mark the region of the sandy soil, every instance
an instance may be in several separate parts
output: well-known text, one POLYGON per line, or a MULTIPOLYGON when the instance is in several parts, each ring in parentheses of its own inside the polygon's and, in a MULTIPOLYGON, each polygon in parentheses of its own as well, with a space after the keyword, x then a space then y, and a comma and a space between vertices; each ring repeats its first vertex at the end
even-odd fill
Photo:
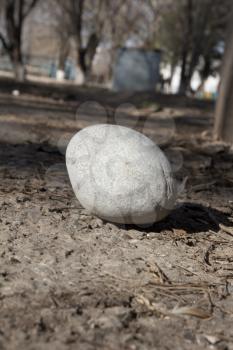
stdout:
POLYGON ((151 94, 127 95, 116 95, 100 91, 84 89, 66 95, 60 90, 49 90, 46 97, 39 88, 25 89, 19 97, 12 97, 8 86, 0 95, 0 228, 0 349, 85 349, 125 349, 129 350, 160 349, 233 349, 233 187, 232 150, 225 144, 212 142, 211 137, 213 106, 209 103, 196 102, 188 99, 160 96, 151 94), (95 123, 114 120, 114 114, 118 122, 139 129, 158 141, 170 159, 177 179, 184 180, 176 208, 167 219, 150 227, 120 226, 105 222, 88 214, 76 200, 72 191, 64 164, 64 152, 68 139, 81 127, 95 123), (98 101, 102 106, 91 103, 82 104, 86 101, 98 101))

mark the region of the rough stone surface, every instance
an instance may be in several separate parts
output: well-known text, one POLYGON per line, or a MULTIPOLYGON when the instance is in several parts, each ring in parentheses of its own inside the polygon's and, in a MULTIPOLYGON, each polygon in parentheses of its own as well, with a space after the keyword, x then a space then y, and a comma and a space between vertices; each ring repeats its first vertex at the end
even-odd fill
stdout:
POLYGON ((175 185, 172 177, 170 164, 165 156, 158 146, 148 138, 142 134, 134 130, 121 126, 104 124, 102 125, 95 125, 84 129, 77 133, 71 140, 68 146, 66 154, 66 163, 71 183, 74 191, 81 205, 91 213, 109 221, 126 224, 144 224, 159 221, 165 217, 173 206, 175 198, 175 185))

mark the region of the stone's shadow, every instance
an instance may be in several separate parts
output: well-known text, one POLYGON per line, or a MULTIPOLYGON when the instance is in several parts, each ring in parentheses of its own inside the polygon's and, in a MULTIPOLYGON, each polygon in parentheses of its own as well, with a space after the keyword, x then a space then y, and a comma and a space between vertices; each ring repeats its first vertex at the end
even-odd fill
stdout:
POLYGON ((184 202, 171 212, 170 215, 161 221, 153 224, 154 225, 137 226, 139 225, 117 225, 117 226, 126 230, 130 230, 134 229, 143 232, 159 232, 163 231, 176 229, 185 231, 190 234, 210 231, 219 232, 219 224, 223 224, 227 226, 232 226, 232 222, 228 221, 227 215, 216 209, 199 204, 190 202, 184 202))

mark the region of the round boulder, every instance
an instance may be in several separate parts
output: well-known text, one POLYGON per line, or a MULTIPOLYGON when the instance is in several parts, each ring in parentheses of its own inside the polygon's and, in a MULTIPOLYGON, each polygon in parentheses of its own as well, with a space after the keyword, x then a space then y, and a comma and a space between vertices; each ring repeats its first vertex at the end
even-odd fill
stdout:
POLYGON ((169 162, 164 154, 156 144, 144 135, 134 130, 122 126, 105 124, 101 124, 85 128, 78 132, 71 140, 67 148, 66 155, 66 163, 71 183, 76 196, 80 203, 85 208, 91 213, 111 222, 126 224, 149 224, 160 220, 164 218, 174 206, 176 194, 176 188, 169 162))

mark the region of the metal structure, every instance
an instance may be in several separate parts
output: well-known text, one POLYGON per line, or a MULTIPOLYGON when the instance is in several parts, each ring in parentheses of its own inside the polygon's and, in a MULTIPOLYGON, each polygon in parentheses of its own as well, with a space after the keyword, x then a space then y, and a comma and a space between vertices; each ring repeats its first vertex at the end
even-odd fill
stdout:
POLYGON ((155 90, 156 85, 159 81, 160 73, 160 69, 161 51, 157 50, 147 50, 135 48, 123 48, 118 50, 116 61, 113 72, 113 89, 116 91, 138 91, 155 90))

